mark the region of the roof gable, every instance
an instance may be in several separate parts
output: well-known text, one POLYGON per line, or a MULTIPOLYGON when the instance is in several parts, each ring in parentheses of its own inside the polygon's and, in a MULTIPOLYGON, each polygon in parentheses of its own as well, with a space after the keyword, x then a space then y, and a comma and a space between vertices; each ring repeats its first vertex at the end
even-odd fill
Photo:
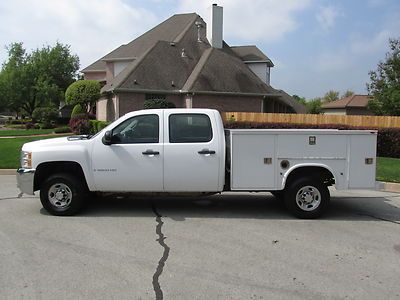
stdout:
POLYGON ((232 46, 231 48, 236 55, 242 60, 246 62, 265 62, 269 65, 267 66, 273 67, 274 65, 272 61, 256 46, 254 45, 249 45, 247 46, 232 46))
POLYGON ((205 49, 210 47, 208 43, 204 42, 199 43, 197 40, 197 27, 193 24, 180 39, 180 42, 172 43, 165 41, 159 41, 152 47, 136 60, 134 61, 112 80, 103 87, 102 91, 109 91, 115 89, 148 90, 148 89, 157 90, 181 90, 203 53, 205 49), (182 58, 183 48, 185 54, 182 58))
POLYGON ((129 43, 120 46, 89 66, 82 70, 82 72, 95 71, 93 69, 105 71, 106 67, 105 61, 128 60, 132 60, 137 58, 144 54, 149 49, 155 45, 159 41, 178 42, 184 34, 196 20, 199 16, 195 13, 190 13, 188 14, 177 14, 172 16, 166 20, 129 43))
POLYGON ((201 65, 197 67, 195 76, 191 78, 192 82, 188 82, 185 86, 189 87, 189 91, 211 91, 222 92, 243 93, 266 94, 273 93, 275 90, 263 82, 238 58, 231 55, 222 50, 211 48, 204 53, 202 58, 199 62, 201 65))

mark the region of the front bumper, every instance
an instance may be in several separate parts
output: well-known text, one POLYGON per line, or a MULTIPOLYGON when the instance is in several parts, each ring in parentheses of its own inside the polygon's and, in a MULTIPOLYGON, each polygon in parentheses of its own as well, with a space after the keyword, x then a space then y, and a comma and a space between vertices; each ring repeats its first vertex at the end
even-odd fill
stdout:
POLYGON ((17 186, 23 194, 34 195, 34 181, 35 169, 31 169, 19 168, 17 171, 17 186))

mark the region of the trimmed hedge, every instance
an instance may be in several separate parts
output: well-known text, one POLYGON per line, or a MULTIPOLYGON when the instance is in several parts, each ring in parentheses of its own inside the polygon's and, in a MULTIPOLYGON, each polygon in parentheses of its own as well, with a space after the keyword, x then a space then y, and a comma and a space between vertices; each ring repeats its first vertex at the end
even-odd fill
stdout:
POLYGON ((377 156, 382 157, 400 158, 400 128, 371 128, 359 127, 337 124, 318 125, 306 124, 277 123, 263 123, 245 122, 227 121, 224 125, 226 129, 328 129, 351 130, 378 130, 377 145, 377 156))
POLYGON ((6 125, 23 125, 27 123, 32 122, 32 120, 30 119, 13 119, 6 121, 6 125))
POLYGON ((59 127, 54 129, 54 133, 58 134, 63 133, 70 133, 71 131, 71 129, 67 126, 62 126, 64 127, 59 127))
POLYGON ((94 120, 90 120, 89 123, 89 129, 91 134, 95 134, 103 129, 110 124, 109 122, 94 120))
POLYGON ((72 112, 71 113, 71 118, 73 118, 77 116, 85 113, 85 112, 81 105, 80 104, 76 104, 73 108, 72 112))

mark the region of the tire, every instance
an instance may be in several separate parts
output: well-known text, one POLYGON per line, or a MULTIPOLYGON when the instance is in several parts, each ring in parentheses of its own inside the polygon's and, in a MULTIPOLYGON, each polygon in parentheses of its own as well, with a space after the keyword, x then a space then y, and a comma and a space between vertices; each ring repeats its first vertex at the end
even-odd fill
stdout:
POLYGON ((43 206, 50 214, 58 216, 72 216, 79 212, 83 207, 86 201, 86 197, 89 193, 87 187, 80 179, 76 178, 69 174, 60 173, 50 176, 43 184, 40 191, 40 199, 43 206))
POLYGON ((303 178, 299 178, 290 183, 284 196, 284 201, 287 208, 294 216, 304 219, 312 219, 320 217, 329 205, 330 199, 330 195, 327 186, 318 179, 314 178, 307 177, 303 178))

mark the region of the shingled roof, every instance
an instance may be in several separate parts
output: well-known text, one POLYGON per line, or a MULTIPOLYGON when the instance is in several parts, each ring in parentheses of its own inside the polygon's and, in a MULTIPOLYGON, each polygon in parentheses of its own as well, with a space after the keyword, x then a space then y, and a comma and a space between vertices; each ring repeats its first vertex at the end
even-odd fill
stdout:
POLYGON ((347 97, 334 101, 322 105, 323 110, 324 109, 329 109, 329 108, 333 109, 348 108, 352 107, 354 108, 359 107, 357 108, 363 107, 367 107, 368 103, 372 98, 372 96, 366 95, 354 95, 347 97))
POLYGON ((152 29, 127 44, 122 45, 117 48, 81 71, 83 72, 106 71, 106 61, 127 60, 131 60, 136 59, 142 55, 159 41, 178 42, 184 33, 195 21, 199 16, 193 12, 188 14, 177 14, 172 16, 152 29))
POLYGON ((242 60, 246 62, 265 62, 267 63, 269 67, 273 67, 274 65, 272 61, 256 46, 254 45, 249 45, 245 46, 232 46, 231 48, 236 54, 242 60))
POLYGON ((264 82, 248 68, 245 61, 259 61, 266 62, 273 66, 269 58, 255 46, 231 47, 224 42, 221 49, 211 47, 206 37, 205 24, 202 18, 196 14, 188 14, 174 15, 151 30, 127 44, 119 47, 83 70, 83 73, 105 70, 106 61, 130 61, 127 67, 106 83, 101 92, 158 92, 166 92, 179 94, 186 93, 204 93, 263 96, 275 97, 300 112, 295 100, 288 95, 276 90, 264 82), (200 21, 203 26, 198 27, 200 21))

